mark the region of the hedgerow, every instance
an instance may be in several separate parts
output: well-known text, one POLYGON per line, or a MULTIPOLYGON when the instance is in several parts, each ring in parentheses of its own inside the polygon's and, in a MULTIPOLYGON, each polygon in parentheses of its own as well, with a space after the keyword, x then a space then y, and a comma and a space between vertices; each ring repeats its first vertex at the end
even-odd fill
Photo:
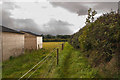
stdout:
MULTIPOLYGON (((120 14, 115 13, 111 12, 111 13, 104 14, 97 19, 97 20, 93 22, 88 24, 81 29, 80 28, 79 32, 75 33, 76 34, 72 35, 69 41, 69 42, 73 47, 78 49, 84 52, 85 52, 85 54, 88 58, 93 67, 98 67, 102 65, 104 65, 105 68, 106 66, 110 64, 109 63, 113 61, 114 57, 116 61, 114 62, 118 65, 113 68, 108 70, 111 71, 111 74, 116 72, 113 70, 116 68, 119 69, 120 69, 120 64, 117 64, 119 60, 118 60, 120 57, 120 48, 119 50, 120 44, 120 14), (117 55, 117 59, 116 57, 117 55)), ((107 70, 106 67, 105 69, 107 70)), ((112 64, 111 66, 113 66, 112 64)))

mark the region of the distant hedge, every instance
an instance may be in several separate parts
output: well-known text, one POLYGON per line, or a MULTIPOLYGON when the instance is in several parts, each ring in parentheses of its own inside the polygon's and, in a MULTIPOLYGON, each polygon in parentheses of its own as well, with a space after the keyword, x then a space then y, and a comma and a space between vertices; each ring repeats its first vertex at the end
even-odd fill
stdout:
POLYGON ((43 42, 67 42, 69 40, 67 39, 43 39, 43 42))

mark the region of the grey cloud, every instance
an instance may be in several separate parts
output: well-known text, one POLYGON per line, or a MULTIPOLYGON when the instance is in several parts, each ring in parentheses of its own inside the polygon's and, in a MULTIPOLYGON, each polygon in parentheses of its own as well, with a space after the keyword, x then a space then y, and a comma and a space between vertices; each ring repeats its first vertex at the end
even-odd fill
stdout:
MULTIPOLYGON (((45 32, 41 31, 40 27, 31 19, 15 19, 11 17, 10 18, 11 14, 10 13, 4 10, 2 12, 2 23, 0 23, 1 24, 4 26, 17 30, 21 30, 30 31, 40 34, 45 32)), ((1 14, 0 16, 1 18, 1 14)))
POLYGON ((13 29, 20 30, 30 31, 35 32, 39 34, 44 33, 40 30, 42 29, 39 29, 39 26, 31 19, 15 19, 11 17, 11 15, 10 10, 15 8, 19 8, 15 5, 13 4, 15 3, 9 2, 4 2, 4 5, 2 10, 0 10, 0 17, 2 17, 1 21, 2 20, 1 22, 0 20, 0 25, 2 25, 13 29))
POLYGON ((53 19, 44 25, 43 26, 39 26, 31 19, 14 19, 9 16, 12 15, 8 12, 4 11, 3 12, 2 18, 3 16, 2 21, 2 25, 13 29, 20 30, 29 31, 34 32, 40 34, 50 34, 54 35, 61 34, 72 34, 73 33, 71 29, 70 30, 70 26, 74 26, 73 25, 66 22, 65 22, 58 20, 58 21, 54 19, 53 19))
POLYGON ((80 15, 87 15, 87 11, 89 8, 93 8, 95 10, 100 11, 97 13, 100 13, 104 11, 102 10, 107 11, 105 12, 112 10, 110 9, 117 10, 118 4, 117 2, 49 2, 55 7, 61 7, 66 9, 71 12, 76 13, 80 15))
POLYGON ((42 6, 42 8, 48 8, 46 6, 42 6))
POLYGON ((44 26, 46 33, 49 33, 54 35, 63 34, 61 35, 66 34, 72 34, 74 32, 70 29, 72 28, 70 27, 74 25, 67 23, 69 22, 65 22, 60 20, 51 19, 47 24, 44 24, 44 26))
POLYGON ((15 20, 10 17, 11 14, 8 12, 4 10, 2 10, 2 15, 0 15, 1 18, 2 16, 2 23, 0 23, 1 24, 5 26, 11 27, 10 26, 14 28, 14 22, 13 24, 14 21, 15 20))
MULTIPOLYGON (((4 8, 3 10, 2 8, 2 15, 0 15, 1 18, 2 16, 2 23, 0 23, 1 24, 4 26, 14 29, 19 30, 29 31, 34 32, 40 34, 51 34, 55 35, 60 34, 70 34, 72 33, 72 29, 71 31, 70 26, 71 26, 73 25, 66 22, 58 20, 58 21, 54 19, 53 19, 44 25, 42 26, 37 25, 32 19, 15 19, 11 17, 10 18, 11 14, 9 10, 14 9, 14 7, 9 8, 5 7, 4 8)), ((11 5, 12 6, 14 5, 10 3, 9 6, 11 5)), ((7 5, 8 7, 8 2, 7 5)))
POLYGON ((66 9, 71 12, 75 13, 79 12, 81 16, 82 15, 87 14, 87 12, 88 8, 82 5, 82 3, 76 2, 49 2, 55 7, 62 7, 66 9))
POLYGON ((11 10, 15 8, 19 8, 20 7, 16 5, 12 2, 3 2, 3 4, 2 8, 6 10, 11 10))
POLYGON ((30 31, 40 34, 44 33, 45 32, 41 31, 40 27, 31 19, 16 19, 14 22, 15 25, 17 25, 16 28, 17 29, 21 30, 30 31))
POLYGON ((11 2, 3 2, 2 10, 0 10, 0 17, 2 17, 2 21, 0 21, 0 25, 1 23, 2 25, 10 27, 10 26, 14 28, 15 25, 14 24, 15 19, 14 19, 10 17, 11 15, 10 10, 15 9, 13 8, 17 8, 15 4, 11 2))
POLYGON ((110 12, 112 8, 113 11, 117 11, 118 7, 118 3, 116 2, 100 2, 95 4, 98 4, 96 5, 95 5, 93 9, 103 12, 110 12))
MULTIPOLYGON (((62 34, 71 34, 74 32, 70 29, 73 29, 70 27, 74 25, 71 24, 63 21, 52 19, 47 23, 42 26, 37 25, 32 19, 15 19, 11 17, 10 18, 11 14, 9 10, 16 8, 19 8, 19 6, 17 6, 13 3, 6 2, 8 3, 4 3, 3 10, 3 11, 0 10, 1 13, 2 11, 2 14, 0 14, 0 17, 2 17, 2 23, 0 23, 1 24, 7 27, 12 28, 18 30, 23 30, 35 32, 39 34, 55 34, 53 35, 62 34)), ((108 10, 112 8, 113 10, 116 9, 117 3, 84 3, 76 2, 78 3, 74 2, 51 2, 51 4, 55 7, 62 7, 66 9, 71 12, 76 13, 79 11, 79 14, 82 15, 86 15, 87 13, 87 11, 89 7, 87 6, 84 5, 91 4, 89 5, 94 5, 93 8, 93 9, 100 10, 108 10)), ((42 7, 45 8, 47 7, 42 7)))

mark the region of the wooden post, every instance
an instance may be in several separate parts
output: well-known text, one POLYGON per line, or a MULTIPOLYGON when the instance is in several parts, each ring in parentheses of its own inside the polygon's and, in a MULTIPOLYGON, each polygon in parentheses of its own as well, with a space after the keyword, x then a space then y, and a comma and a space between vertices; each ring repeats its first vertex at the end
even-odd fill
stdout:
POLYGON ((59 49, 57 47, 57 64, 58 66, 59 58, 59 49))
POLYGON ((62 51, 64 48, 64 44, 62 44, 62 51))

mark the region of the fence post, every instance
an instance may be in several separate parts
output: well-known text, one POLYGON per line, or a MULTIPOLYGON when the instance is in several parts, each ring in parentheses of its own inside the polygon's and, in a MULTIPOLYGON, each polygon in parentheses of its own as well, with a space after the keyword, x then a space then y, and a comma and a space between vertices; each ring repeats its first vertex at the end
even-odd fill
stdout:
POLYGON ((64 44, 62 44, 62 51, 64 48, 64 44))
POLYGON ((59 58, 59 49, 57 47, 57 64, 58 66, 59 58))

